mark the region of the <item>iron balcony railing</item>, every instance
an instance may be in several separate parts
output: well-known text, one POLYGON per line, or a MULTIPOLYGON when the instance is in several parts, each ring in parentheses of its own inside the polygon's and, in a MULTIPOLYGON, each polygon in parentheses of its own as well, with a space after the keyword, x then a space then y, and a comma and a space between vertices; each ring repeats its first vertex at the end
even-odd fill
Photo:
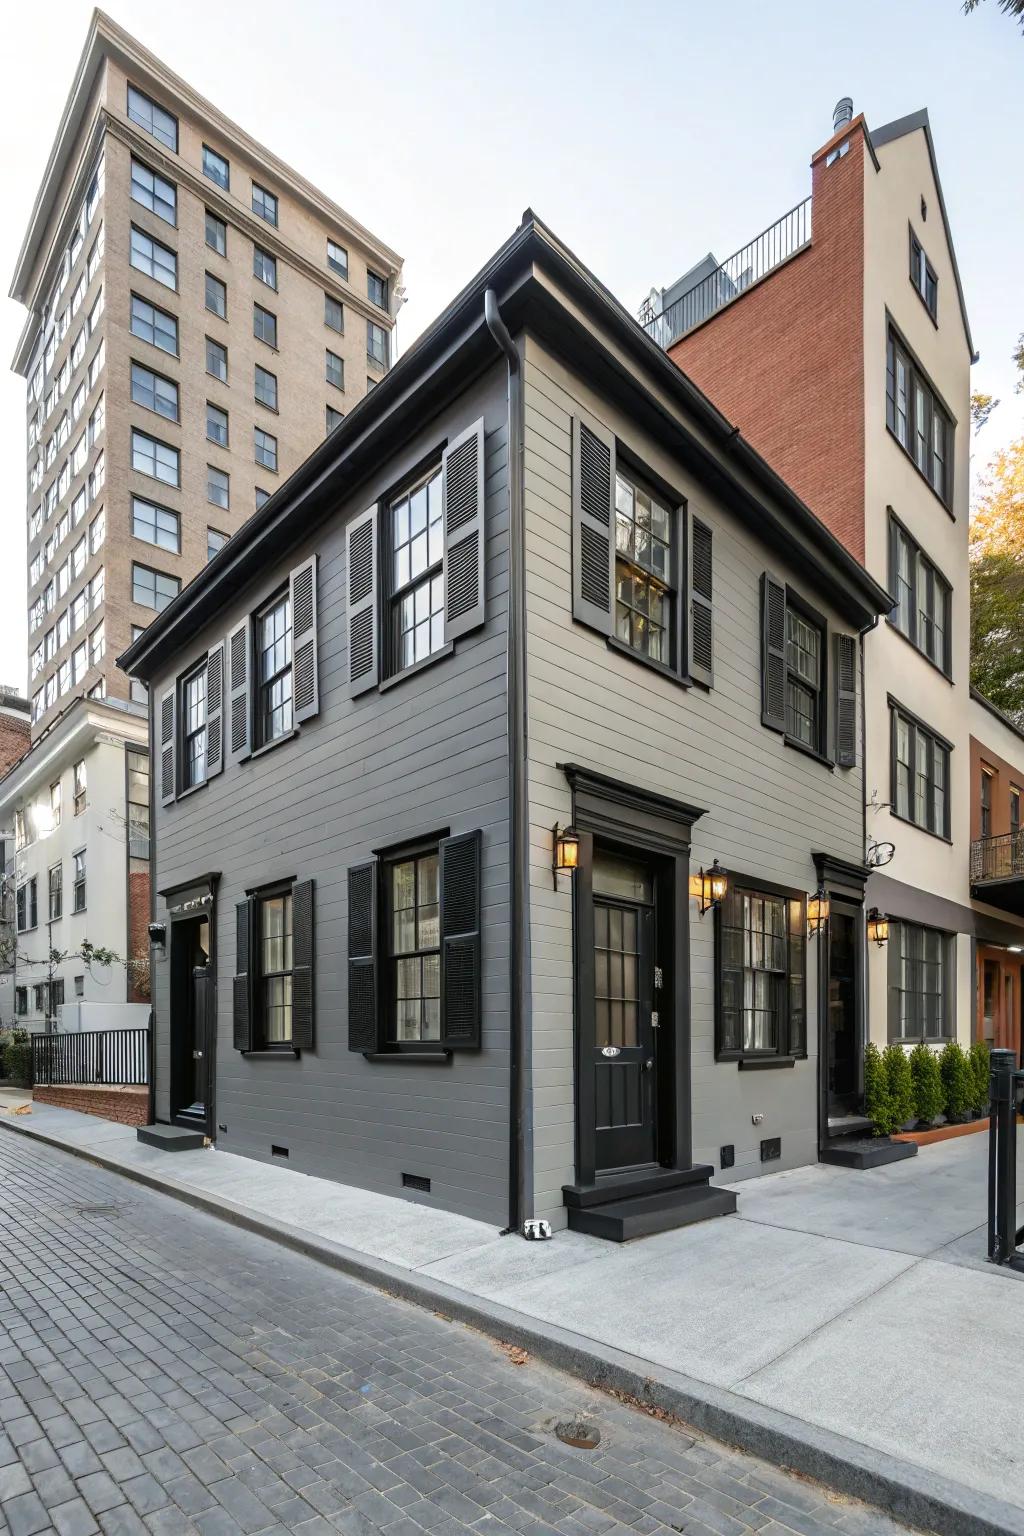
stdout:
POLYGON ((655 311, 649 298, 639 311, 639 322, 651 337, 665 349, 810 243, 812 232, 812 201, 809 196, 715 269, 660 313, 655 311))
POLYGON ((149 1029, 132 1029, 32 1035, 33 1081, 38 1086, 93 1085, 147 1085, 149 1081, 149 1029))
POLYGON ((1014 878, 1024 878, 1024 829, 1006 834, 972 840, 970 856, 970 879, 972 884, 1014 878))

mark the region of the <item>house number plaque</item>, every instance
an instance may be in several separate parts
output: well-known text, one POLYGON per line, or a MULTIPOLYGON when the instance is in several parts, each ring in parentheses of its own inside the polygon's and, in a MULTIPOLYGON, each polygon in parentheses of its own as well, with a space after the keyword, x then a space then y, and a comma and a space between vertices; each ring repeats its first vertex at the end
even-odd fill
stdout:
POLYGON ((616 1057, 620 1054, 620 1047, 612 1045, 607 1045, 602 1048, 602 1056, 613 1058, 616 1057))

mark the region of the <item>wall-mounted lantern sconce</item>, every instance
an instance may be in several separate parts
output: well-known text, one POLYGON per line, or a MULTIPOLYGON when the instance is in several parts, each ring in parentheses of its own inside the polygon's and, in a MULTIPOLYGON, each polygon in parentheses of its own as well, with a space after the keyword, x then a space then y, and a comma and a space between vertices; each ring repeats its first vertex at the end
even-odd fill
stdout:
POLYGON ((725 896, 728 888, 728 876, 715 857, 711 867, 706 870, 702 868, 697 875, 690 877, 690 895, 697 900, 699 913, 702 918, 707 911, 719 905, 725 896))
POLYGON ((552 870, 553 876, 553 888, 558 891, 558 874, 572 875, 579 866, 579 837, 574 827, 570 826, 563 828, 556 822, 553 832, 552 870))
POLYGON ((809 898, 807 912, 809 938, 822 935, 826 930, 830 914, 830 900, 822 883, 818 887, 814 895, 809 898))
POLYGON ((889 938, 889 917, 876 907, 872 907, 867 914, 867 939, 880 947, 885 945, 889 938))
POLYGON ((162 947, 166 945, 166 925, 162 923, 155 922, 148 924, 148 934, 151 944, 160 946, 162 947))

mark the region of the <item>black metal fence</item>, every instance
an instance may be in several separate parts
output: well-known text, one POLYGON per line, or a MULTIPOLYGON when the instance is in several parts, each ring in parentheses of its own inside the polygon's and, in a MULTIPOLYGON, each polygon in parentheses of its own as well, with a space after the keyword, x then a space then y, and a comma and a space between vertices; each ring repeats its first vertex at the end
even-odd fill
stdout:
POLYGON ((972 884, 991 880, 1024 877, 1024 830, 1007 834, 977 839, 972 842, 970 852, 970 877, 972 884))
POLYGON ((640 324, 661 347, 667 348, 686 333, 810 243, 812 231, 812 199, 806 198, 753 240, 723 262, 659 314, 654 313, 648 300, 643 306, 638 317, 640 324))
POLYGON ((144 1028, 132 1029, 32 1035, 33 1081, 36 1086, 94 1085, 149 1085, 150 1031, 144 1028))

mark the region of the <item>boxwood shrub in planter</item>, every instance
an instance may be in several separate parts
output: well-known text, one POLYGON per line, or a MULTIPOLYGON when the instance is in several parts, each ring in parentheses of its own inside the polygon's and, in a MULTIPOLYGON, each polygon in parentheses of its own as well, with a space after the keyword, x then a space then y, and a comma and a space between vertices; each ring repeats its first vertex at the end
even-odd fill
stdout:
POLYGON ((894 1117, 894 1108, 890 1091, 888 1075, 882 1055, 875 1044, 869 1042, 864 1051, 865 1113, 872 1122, 875 1136, 890 1135, 900 1124, 894 1117))
POLYGON ((916 1045, 910 1055, 909 1061, 913 1086, 914 1110, 919 1126, 924 1129, 928 1128, 944 1110, 944 1091, 938 1058, 928 1046, 921 1042, 916 1045))
POLYGON ((990 1087, 990 1047, 984 1040, 975 1040, 968 1051, 968 1063, 971 1087, 970 1098, 970 1106, 978 1115, 983 1116, 988 1112, 990 1087))
POLYGON ((945 1046, 940 1057, 940 1068, 944 1093, 944 1107, 947 1120, 952 1124, 963 1123, 970 1107, 973 1087, 972 1076, 967 1056, 957 1040, 949 1040, 945 1046))
POLYGON ((907 1055, 900 1043, 892 1042, 886 1048, 883 1054, 883 1063, 887 1079, 894 1130, 900 1130, 913 1120, 915 1112, 914 1090, 910 1063, 907 1055))

